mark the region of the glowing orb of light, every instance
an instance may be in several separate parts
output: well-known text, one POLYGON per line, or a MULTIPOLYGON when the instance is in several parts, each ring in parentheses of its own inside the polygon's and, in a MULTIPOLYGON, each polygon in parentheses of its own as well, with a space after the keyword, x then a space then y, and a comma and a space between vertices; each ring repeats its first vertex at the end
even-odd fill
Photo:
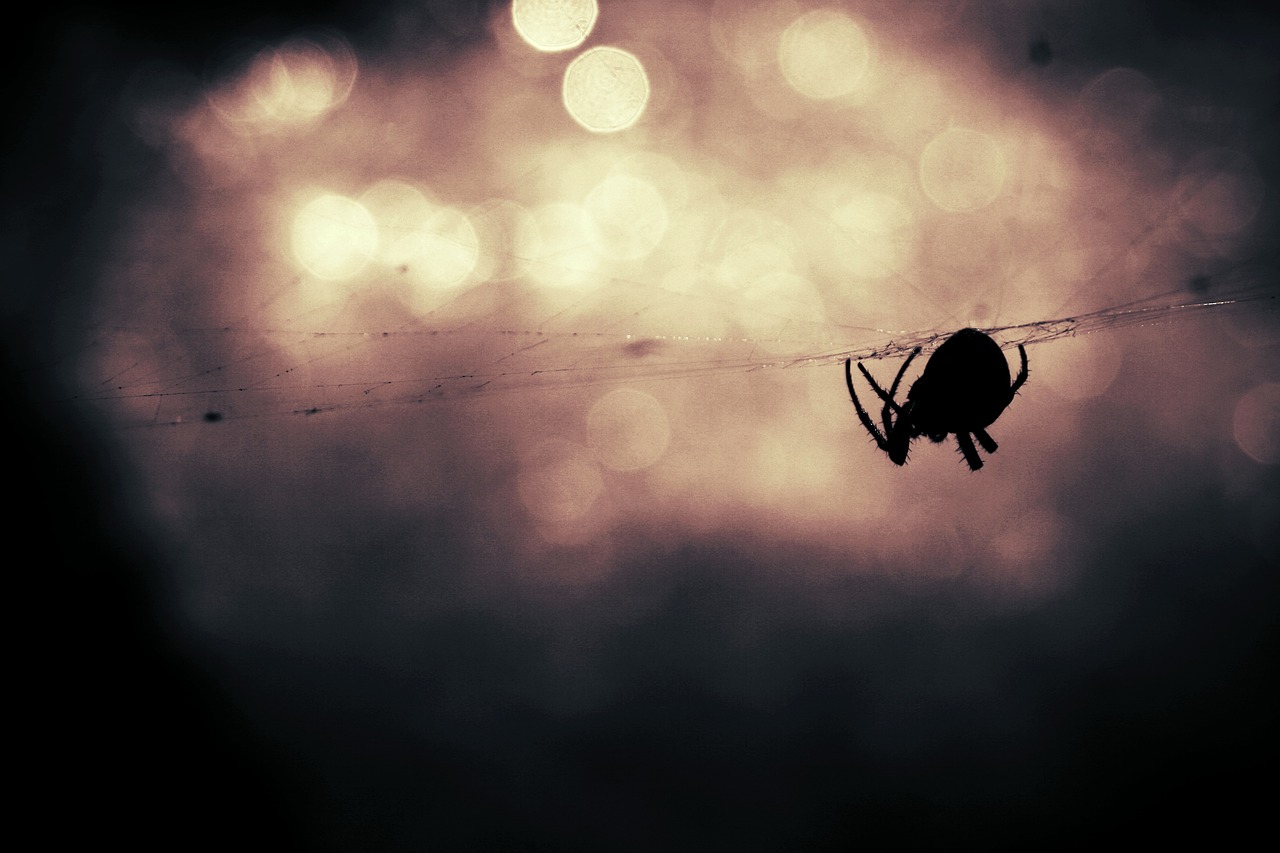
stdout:
POLYGON ((540 237, 536 220, 530 212, 518 203, 505 199, 490 199, 470 211, 469 215, 479 237, 481 250, 476 273, 479 279, 489 281, 503 281, 517 278, 526 272, 530 262, 540 251, 540 237))
POLYGON ((796 330, 808 326, 820 328, 825 325, 825 311, 823 301, 812 283, 798 273, 787 271, 776 271, 757 276, 737 288, 734 296, 735 306, 733 317, 743 332, 755 339, 760 352, 775 355, 801 355, 812 348, 802 334, 796 334, 796 330), (786 317, 785 322, 780 323, 780 317, 786 317), (780 332, 788 333, 780 337, 780 332))
POLYGON ((1233 434, 1236 442, 1242 451, 1257 462, 1270 465, 1280 463, 1280 383, 1263 383, 1246 392, 1236 403, 1233 420, 1233 434))
POLYGON ((1007 174, 1007 164, 999 145, 991 136, 977 131, 961 128, 951 128, 938 135, 926 145, 920 160, 920 180, 926 195, 941 209, 952 212, 960 212, 977 210, 991 203, 1001 193, 1007 174))
POLYGON ((517 477, 517 489, 519 497, 531 515, 545 522, 564 522, 579 518, 590 510, 603 490, 604 483, 598 467, 588 449, 566 439, 547 439, 536 446, 522 459, 517 477))
POLYGON ((617 389, 602 396, 590 409, 587 416, 588 442, 602 465, 610 470, 622 472, 636 471, 651 466, 666 452, 670 439, 670 426, 662 405, 651 395, 631 389, 617 389))
POLYGON ((623 174, 615 174, 604 179, 589 192, 583 204, 592 227, 593 242, 602 255, 615 259, 632 260, 646 257, 661 241, 670 222, 666 205, 661 195, 649 182, 623 174))
POLYGON ((360 271, 378 249, 378 229, 372 216, 366 208, 356 200, 336 194, 328 193, 319 196, 303 207, 294 217, 292 229, 292 247, 295 258, 303 268, 318 278, 333 280, 349 278, 360 271))
POLYGON ((435 213, 437 205, 418 187, 406 181, 394 179, 383 179, 372 185, 361 194, 358 200, 370 213, 377 224, 380 235, 376 256, 379 261, 391 267, 397 267, 407 263, 417 250, 413 233, 435 213))
POLYGON ((462 283, 475 269, 479 253, 477 234, 469 219, 462 212, 450 207, 440 207, 409 236, 414 253, 404 264, 415 282, 434 288, 448 288, 462 283))
POLYGON ((732 212, 720 223, 709 244, 708 259, 713 265, 718 282, 723 286, 738 291, 747 287, 756 280, 773 274, 790 272, 794 268, 796 245, 791 228, 779 218, 769 213, 748 208, 732 212))
POLYGON ((650 97, 650 84, 642 64, 636 56, 619 48, 601 46, 585 51, 567 67, 563 79, 562 96, 565 107, 574 120, 587 130, 599 133, 617 132, 633 126, 643 113, 650 97))
POLYGON ((597 0, 514 0, 511 8, 513 27, 525 42, 536 49, 545 52, 556 52, 576 48, 584 42, 595 25, 599 12, 597 0))
POLYGON ((863 279, 881 279, 899 270, 907 263, 914 237, 914 215, 910 208, 896 197, 876 192, 859 192, 831 213, 831 219, 842 236, 839 257, 842 267, 856 277, 863 279))
POLYGON ((537 230, 537 252, 530 260, 528 275, 535 282, 548 288, 580 288, 592 282, 601 261, 592 246, 590 218, 581 206, 565 202, 554 202, 532 211, 537 230))
POLYGON ((274 48, 262 49, 246 62, 242 56, 228 60, 220 74, 224 81, 214 87, 209 96, 210 102, 225 121, 234 125, 262 128, 296 125, 312 121, 344 102, 353 88, 358 72, 358 65, 354 54, 346 43, 336 38, 317 39, 293 38, 274 48))
POLYGON ((479 256, 479 241, 476 230, 468 217, 456 209, 439 204, 414 185, 401 180, 388 179, 377 182, 358 199, 376 221, 381 238, 376 253, 378 260, 420 285, 430 288, 448 288, 462 283, 475 270, 479 256))
POLYGON ((864 78, 870 59, 870 46, 862 28, 847 15, 833 9, 819 9, 800 16, 785 30, 779 43, 778 58, 783 75, 791 87, 808 98, 822 100, 836 98, 853 92, 864 78))

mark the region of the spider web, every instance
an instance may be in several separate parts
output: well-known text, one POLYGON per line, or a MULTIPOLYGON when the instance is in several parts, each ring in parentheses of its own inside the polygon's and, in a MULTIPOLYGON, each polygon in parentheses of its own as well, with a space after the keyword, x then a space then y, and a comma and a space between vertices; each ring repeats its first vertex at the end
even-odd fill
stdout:
MULTIPOLYGON (((643 334, 608 331, 492 328, 474 324, 381 330, 261 329, 248 326, 172 329, 109 327, 98 329, 90 349, 133 337, 151 340, 158 335, 205 342, 198 348, 239 353, 236 358, 201 370, 169 363, 158 369, 142 360, 127 365, 74 399, 85 403, 153 406, 153 417, 135 418, 129 426, 157 426, 262 416, 312 416, 327 412, 425 404, 493 395, 665 382, 736 373, 788 370, 903 357, 917 348, 930 353, 956 330, 952 327, 897 332, 776 318, 792 335, 762 338, 643 334), (432 364, 433 370, 406 369, 394 375, 362 372, 370 364, 432 364), (300 360, 277 368, 281 350, 303 354, 300 360), (854 338, 868 342, 849 347, 854 338)), ((1274 312, 1278 297, 1251 276, 1236 276, 1215 287, 1216 298, 1187 300, 1187 290, 1174 290, 1075 315, 981 328, 1006 350, 1106 331, 1224 317, 1231 312, 1274 312)))
MULTIPOLYGON (((1098 227, 1078 226, 1031 244, 1023 263, 990 269, 991 291, 970 296, 933 287, 956 272, 944 262, 898 266, 852 310, 827 314, 784 290, 759 299, 731 290, 691 290, 665 284, 662 259, 594 273, 596 285, 548 297, 521 279, 485 282, 422 314, 390 310, 367 280, 324 304, 277 311, 282 294, 299 285, 299 276, 262 261, 213 275, 214 281, 243 275, 259 284, 230 300, 208 286, 200 303, 175 284, 157 294, 152 277, 180 275, 188 266, 181 249, 156 251, 155 242, 125 231, 115 271, 103 275, 124 282, 83 337, 87 344, 55 366, 74 365, 77 402, 107 409, 116 426, 150 427, 276 416, 293 417, 522 393, 680 380, 901 357, 918 347, 929 352, 962 325, 982 328, 1006 349, 1123 328, 1273 308, 1276 289, 1265 273, 1268 257, 1238 262, 1239 252, 1209 252, 1211 273, 1188 280, 1183 269, 1130 272, 1125 261, 1136 253, 1178 253, 1188 234, 1179 223, 1210 173, 1201 171, 1192 182, 1153 190, 1139 184, 1096 201, 1098 227), (1102 245, 1085 253, 1087 268, 1074 277, 1057 274, 1045 300, 1021 303, 1001 290, 1020 270, 1093 241, 1102 245), (1122 237, 1106 233, 1108 206, 1120 212, 1152 207, 1156 211, 1122 237), (916 304, 886 316, 877 303, 916 304), (1070 311, 1073 299, 1090 307, 1070 311)), ((804 227, 826 228, 856 252, 884 251, 835 221, 815 197, 823 190, 780 170, 762 172, 738 139, 719 139, 680 149, 697 163, 715 162, 731 208, 765 208, 776 220, 789 215, 804 227)), ((819 110, 779 124, 781 136, 755 140, 775 152, 833 149, 819 110)), ((547 166, 534 166, 482 191, 509 197, 517 182, 537 197, 547 166)), ((1125 165, 1105 164, 1091 180, 1132 179, 1125 165)), ((568 259, 541 261, 569 278, 580 273, 568 259)), ((585 146, 561 152, 561 160, 591 159, 585 146)), ((811 278, 832 279, 832 270, 814 269, 811 278)), ((210 251, 197 242, 191 255, 210 251)), ((505 261, 526 260, 508 252, 505 261)), ((262 236, 245 232, 246 243, 262 236)))
MULTIPOLYGON (((615 276, 534 315, 514 311, 506 324, 496 306, 534 298, 523 282, 491 282, 463 292, 423 317, 390 316, 385 327, 368 327, 366 313, 328 306, 329 324, 311 326, 305 313, 271 328, 254 322, 270 304, 267 299, 236 322, 213 326, 103 324, 90 330, 84 349, 61 360, 93 365, 97 371, 74 401, 108 408, 117 427, 130 428, 186 425, 265 417, 310 417, 326 413, 410 406, 515 394, 641 385, 747 373, 765 373, 902 357, 917 349, 930 353, 961 325, 951 313, 949 324, 909 330, 831 323, 804 312, 789 316, 786 301, 749 302, 732 293, 691 293, 615 276), (720 317, 718 334, 699 334, 704 325, 688 318, 720 317), (175 358, 156 358, 156 353, 180 353, 175 358)), ((1007 350, 1118 329, 1233 316, 1271 317, 1277 304, 1270 254, 1243 260, 1224 258, 1210 275, 1199 274, 1181 286, 1096 309, 1062 316, 994 325, 974 324, 1007 350)), ((1085 291, 1122 257, 1142 247, 1177 211, 1173 203, 1142 226, 1075 289, 1085 291)), ((921 291, 913 282, 897 274, 903 288, 921 291)))

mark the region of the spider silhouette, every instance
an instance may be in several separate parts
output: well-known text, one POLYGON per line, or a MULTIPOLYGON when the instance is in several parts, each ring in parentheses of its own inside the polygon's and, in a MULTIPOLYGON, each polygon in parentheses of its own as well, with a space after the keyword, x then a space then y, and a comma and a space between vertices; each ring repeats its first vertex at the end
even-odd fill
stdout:
POLYGON ((882 389, 860 361, 858 368, 884 403, 882 411, 883 433, 874 423, 858 399, 851 374, 851 358, 845 361, 846 380, 851 398, 862 423, 878 446, 896 465, 905 465, 911 441, 924 435, 937 444, 953 433, 960 450, 971 470, 978 471, 984 464, 974 445, 973 437, 989 455, 999 447, 986 430, 1006 409, 1028 378, 1028 361, 1024 346, 1018 345, 1022 367, 1011 385, 1008 363, 998 344, 988 334, 966 327, 954 333, 931 355, 921 375, 911 386, 903 403, 898 403, 895 398, 904 375, 921 348, 917 346, 904 362, 887 391, 882 389))

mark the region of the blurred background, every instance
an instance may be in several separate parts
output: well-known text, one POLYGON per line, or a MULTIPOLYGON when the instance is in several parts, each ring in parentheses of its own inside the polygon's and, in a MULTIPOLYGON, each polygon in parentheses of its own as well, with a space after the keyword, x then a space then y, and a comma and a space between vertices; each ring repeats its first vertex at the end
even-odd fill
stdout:
POLYGON ((1274 234, 1278 91, 1275 29, 1247 4, 1124 2, 406 2, 225 4, 200 14, 147 4, 40 11, 3 79, 14 122, 6 132, 4 344, 12 470, 15 600, 28 614, 13 621, 29 812, 77 840, 119 836, 166 848, 196 839, 310 850, 527 849, 805 849, 1093 837, 1103 825, 1226 839, 1262 828, 1274 758, 1280 361, 1274 234), (1001 447, 973 474, 950 443, 918 443, 902 469, 875 448, 854 415, 839 364, 852 353, 886 384, 916 341, 930 349, 964 325, 988 329, 1007 348, 1026 341, 1031 380, 990 431, 1001 447))

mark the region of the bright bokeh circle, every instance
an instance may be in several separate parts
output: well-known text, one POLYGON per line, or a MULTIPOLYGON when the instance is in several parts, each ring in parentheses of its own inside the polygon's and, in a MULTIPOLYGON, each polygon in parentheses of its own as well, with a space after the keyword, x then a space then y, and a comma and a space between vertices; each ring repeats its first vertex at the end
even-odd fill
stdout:
POLYGON ((530 46, 544 52, 557 52, 576 48, 584 42, 595 25, 599 12, 597 0, 513 0, 511 9, 513 26, 522 39, 530 46))
POLYGON ((376 252, 379 242, 378 228, 368 209, 354 199, 327 192, 312 200, 297 213, 293 221, 292 234, 292 249, 297 262, 310 273, 319 278, 333 280, 349 278, 359 272, 376 252))
POLYGON ((782 72, 789 85, 802 95, 815 100, 825 100, 847 95, 856 90, 865 76, 870 58, 870 47, 863 29, 850 17, 839 11, 831 9, 818 9, 799 17, 784 32, 779 45, 779 61, 782 72))
POLYGON ((587 130, 598 133, 610 133, 624 130, 634 125, 644 112, 650 96, 650 85, 644 67, 636 56, 619 48, 603 46, 585 51, 568 66, 563 77, 562 96, 565 107, 573 119, 587 130))

